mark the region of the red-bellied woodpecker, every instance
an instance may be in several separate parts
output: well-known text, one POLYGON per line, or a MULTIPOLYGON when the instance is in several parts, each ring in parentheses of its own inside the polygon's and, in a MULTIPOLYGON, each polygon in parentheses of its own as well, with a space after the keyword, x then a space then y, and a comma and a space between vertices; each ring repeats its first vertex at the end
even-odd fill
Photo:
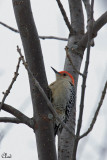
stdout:
MULTIPOLYGON (((74 79, 72 75, 66 71, 62 71, 58 72, 53 68, 51 67, 55 73, 56 75, 56 81, 50 84, 49 88, 50 88, 52 93, 51 100, 52 103, 54 108, 59 116, 59 117, 62 121, 66 123, 67 122, 72 111, 72 107, 74 106, 75 102, 75 94, 74 79)), ((58 132, 59 130, 61 133, 62 129, 61 125, 59 121, 55 120, 54 127, 54 134, 56 135, 58 132)))

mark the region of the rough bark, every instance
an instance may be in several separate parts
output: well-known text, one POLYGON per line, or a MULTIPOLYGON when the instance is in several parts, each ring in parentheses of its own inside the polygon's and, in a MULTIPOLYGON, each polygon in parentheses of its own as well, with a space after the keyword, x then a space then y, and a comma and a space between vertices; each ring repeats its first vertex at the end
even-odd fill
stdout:
MULTIPOLYGON (((42 53, 40 44, 37 31, 33 19, 29 0, 13 0, 13 3, 16 19, 21 37, 25 53, 25 56, 30 69, 44 90, 47 95, 48 91, 48 89, 47 91, 48 86, 44 68, 42 53)), ((48 119, 48 114, 49 116, 50 112, 43 97, 38 90, 39 89, 36 89, 31 77, 29 76, 30 85, 34 114, 34 120, 36 121, 34 130, 36 137, 38 151, 38 155, 40 160, 56 160, 56 155, 53 131, 53 125, 52 121, 48 119)), ((73 63, 73 64, 79 72, 81 70, 80 69, 84 52, 85 49, 87 44, 88 35, 87 32, 84 36, 84 20, 82 7, 81 0, 68 0, 69 4, 71 20, 71 24, 73 29, 73 31, 69 36, 67 45, 69 49, 69 53, 73 63)), ((73 160, 73 156, 72 158, 73 152, 74 142, 75 140, 73 136, 65 129, 64 128, 60 136, 60 134, 59 133, 58 144, 58 159, 61 160, 73 160)), ((93 30, 93 36, 94 38, 97 34, 98 30, 107 22, 107 12, 106 12, 94 23, 93 30)), ((64 69, 72 74, 75 80, 75 88, 77 89, 78 78, 78 74, 72 66, 68 58, 66 58, 65 63, 64 69)), ((75 122, 76 108, 76 104, 72 110, 72 114, 68 123, 67 122, 67 127, 71 128, 74 134, 75 132, 75 122)))
MULTIPOLYGON (((74 67, 75 65, 77 71, 80 71, 80 69, 84 53, 85 48, 86 50, 88 38, 88 33, 84 34, 84 19, 82 7, 81 0, 68 0, 69 4, 71 20, 71 24, 74 31, 72 35, 69 36, 68 42, 67 47, 68 45, 70 57, 73 63, 73 66, 72 66, 68 58, 66 58, 65 63, 64 69, 72 74, 75 80, 75 87, 77 90, 78 76, 79 76, 77 72, 75 71, 74 67)), ((73 158, 73 152, 75 140, 70 133, 63 129, 61 136, 59 133, 58 146, 59 150, 58 155, 58 159, 61 160, 75 160, 75 155, 73 158)), ((107 22, 107 12, 105 12, 99 19, 94 22, 93 29, 92 38, 96 37, 97 33, 107 22)), ((72 111, 72 114, 68 123, 67 126, 71 128, 74 134, 75 132, 75 119, 76 107, 75 105, 72 111)))
MULTIPOLYGON (((37 31, 34 22, 31 10, 30 1, 28 0, 13 0, 13 6, 17 23, 18 27, 21 37, 24 50, 27 63, 28 63, 30 69, 46 93, 48 93, 48 89, 47 91, 48 86, 45 71, 44 66, 42 53, 37 31)), ((31 93, 33 106, 34 120, 36 121, 35 126, 34 133, 35 131, 37 145, 38 153, 39 160, 56 160, 56 153, 54 140, 53 129, 53 122, 48 118, 48 114, 50 114, 49 108, 47 107, 46 102, 43 97, 35 86, 32 79, 30 75, 29 74, 29 78, 31 93)))
MULTIPOLYGON (((81 0, 68 0, 69 4, 71 20, 71 24, 74 31, 74 34, 69 36, 68 45, 67 45, 69 49, 69 53, 73 63, 77 70, 79 71, 80 69, 81 64, 82 60, 83 50, 80 50, 77 52, 71 49, 75 47, 75 46, 80 40, 82 37, 84 33, 84 18, 82 8, 81 0)), ((64 129, 59 137, 59 145, 59 160, 72 160, 73 158, 72 156, 73 152, 74 140, 75 140, 73 136, 72 138, 72 135, 64 129)), ((65 63, 64 69, 72 74, 75 80, 75 88, 77 88, 78 76, 78 74, 71 65, 71 64, 68 59, 69 58, 66 58, 65 63)), ((73 133, 75 133, 75 125, 76 109, 76 105, 75 105, 72 111, 72 114, 69 121, 67 125, 72 129, 73 133)))

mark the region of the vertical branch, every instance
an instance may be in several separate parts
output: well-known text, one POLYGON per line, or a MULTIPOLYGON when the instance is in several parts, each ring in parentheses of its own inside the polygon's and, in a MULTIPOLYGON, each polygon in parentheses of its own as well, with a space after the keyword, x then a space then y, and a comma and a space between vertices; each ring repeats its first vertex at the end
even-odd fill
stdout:
MULTIPOLYGON (((45 92, 47 95, 48 93, 48 89, 47 91, 48 85, 46 77, 44 64, 43 57, 41 49, 41 47, 37 31, 34 21, 31 8, 30 1, 31 0, 12 0, 13 2, 13 6, 16 19, 16 20, 22 41, 23 46, 25 54, 26 60, 30 69, 34 76, 38 81, 45 92)), ((49 108, 48 108, 45 100, 37 88, 36 88, 31 76, 29 73, 29 78, 31 94, 32 98, 33 108, 34 121, 35 119, 36 123, 34 130, 36 138, 39 160, 48 160, 46 159, 52 160, 56 160, 56 154, 53 130, 53 123, 52 121, 48 119, 48 114, 50 114, 50 112, 49 108)))
MULTIPOLYGON (((89 30, 90 22, 92 19, 94 23, 94 19, 95 18, 91 19, 91 7, 89 0, 83 0, 85 7, 87 15, 87 32, 89 30)), ((91 42, 91 46, 94 46, 94 39, 92 39, 91 42)))
POLYGON ((79 34, 84 34, 84 19, 82 5, 81 0, 68 0, 69 4, 70 12, 71 21, 71 25, 77 36, 79 34))
POLYGON ((73 30, 67 16, 62 4, 60 0, 56 0, 57 2, 63 17, 66 24, 68 28, 70 33, 73 34, 73 30))
MULTIPOLYGON (((82 86, 81 96, 80 109, 78 122, 76 136, 77 138, 79 137, 82 124, 83 111, 84 107, 85 90, 86 86, 86 82, 88 71, 89 62, 90 54, 90 44, 92 36, 93 25, 93 20, 92 20, 93 18, 93 10, 94 0, 92 0, 91 5, 91 19, 92 21, 89 22, 91 22, 90 24, 88 37, 87 50, 86 62, 85 63, 84 73, 82 73, 86 76, 83 77, 82 86)), ((73 160, 76 160, 76 154, 79 140, 77 139, 75 141, 73 155, 73 160)))
MULTIPOLYGON (((79 42, 79 41, 82 37, 84 33, 84 19, 82 5, 81 0, 68 0, 69 4, 70 12, 71 21, 71 25, 74 31, 75 31, 73 35, 70 34, 69 37, 67 46, 69 50, 68 51, 72 60, 73 64, 79 72, 81 66, 82 58, 80 55, 81 54, 83 55, 83 50, 79 51, 80 53, 79 55, 75 49, 75 51, 72 49, 75 44, 79 42)), ((70 134, 64 129, 63 129, 61 134, 58 135, 58 160, 70 160, 74 157, 72 157, 74 144, 74 137, 70 134)), ((74 78, 75 82, 75 91, 77 87, 78 76, 79 76, 74 67, 72 67, 70 62, 69 61, 68 57, 66 57, 64 69, 65 70, 72 74, 74 78)), ((68 122, 67 125, 72 131, 74 134, 75 132, 75 126, 76 108, 76 104, 75 105, 72 109, 72 113, 68 122)))

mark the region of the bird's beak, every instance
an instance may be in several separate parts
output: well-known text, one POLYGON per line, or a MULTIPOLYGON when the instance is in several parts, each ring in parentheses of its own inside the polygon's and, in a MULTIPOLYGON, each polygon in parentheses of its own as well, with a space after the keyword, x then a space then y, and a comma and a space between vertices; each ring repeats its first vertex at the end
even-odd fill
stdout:
POLYGON ((53 68, 54 67, 51 67, 56 74, 61 74, 53 68))

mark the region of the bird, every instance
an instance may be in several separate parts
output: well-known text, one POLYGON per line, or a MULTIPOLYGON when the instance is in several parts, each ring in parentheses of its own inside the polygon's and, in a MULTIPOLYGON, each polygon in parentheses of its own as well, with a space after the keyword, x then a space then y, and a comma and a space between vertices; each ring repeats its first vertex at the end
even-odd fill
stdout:
MULTIPOLYGON (((73 77, 69 72, 65 71, 59 71, 61 72, 56 71, 53 67, 51 67, 52 69, 55 73, 56 77, 56 81, 55 81, 49 85, 49 87, 51 91, 51 100, 52 104, 60 119, 62 121, 65 123, 67 123, 67 121, 68 121, 72 111, 72 109, 75 104, 75 90, 74 79, 73 77)), ((58 135, 58 131, 59 132, 61 133, 63 128, 60 123, 57 119, 54 119, 54 134, 55 136, 58 135)))

